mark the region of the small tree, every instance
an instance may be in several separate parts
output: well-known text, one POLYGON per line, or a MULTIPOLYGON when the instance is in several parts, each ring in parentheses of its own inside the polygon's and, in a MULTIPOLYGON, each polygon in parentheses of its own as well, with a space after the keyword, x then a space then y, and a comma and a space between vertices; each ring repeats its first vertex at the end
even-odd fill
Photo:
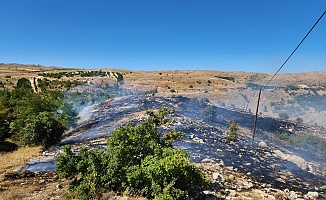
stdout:
POLYGON ((51 116, 51 113, 47 112, 41 112, 37 115, 33 115, 29 117, 26 121, 26 125, 25 126, 20 132, 20 143, 24 146, 30 146, 41 145, 45 147, 48 147, 52 145, 61 140, 61 137, 65 129, 63 125, 61 124, 51 116))
POLYGON ((229 132, 227 138, 230 140, 235 140, 237 135, 238 125, 233 121, 235 120, 233 120, 230 125, 229 130, 229 132))
POLYGON ((202 114, 202 117, 205 122, 214 122, 216 120, 217 114, 217 107, 214 105, 210 105, 208 106, 203 110, 201 114, 202 114))

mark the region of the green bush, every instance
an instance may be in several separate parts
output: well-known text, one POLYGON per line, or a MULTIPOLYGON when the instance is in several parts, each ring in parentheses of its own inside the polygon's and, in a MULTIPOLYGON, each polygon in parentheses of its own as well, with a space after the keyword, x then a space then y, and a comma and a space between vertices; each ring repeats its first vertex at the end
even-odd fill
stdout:
POLYGON ((157 128, 163 125, 167 126, 173 121, 164 117, 174 112, 170 110, 163 108, 156 114, 152 111, 147 112, 148 116, 147 120, 137 126, 133 122, 126 125, 113 131, 108 141, 108 152, 91 150, 84 148, 75 156, 69 147, 64 148, 65 153, 57 158, 57 165, 56 170, 60 178, 70 179, 74 179, 70 187, 70 194, 77 194, 78 198, 83 199, 88 199, 93 197, 99 189, 103 188, 122 192, 127 188, 131 188, 131 190, 145 195, 146 197, 154 199, 184 199, 186 194, 193 194, 195 185, 202 186, 208 183, 204 176, 203 172, 189 162, 187 153, 183 150, 173 150, 172 145, 174 140, 183 136, 184 134, 180 132, 173 132, 165 133, 163 138, 157 128))
POLYGON ((10 137, 13 141, 22 146, 26 146, 43 145, 45 148, 60 140, 60 138, 64 131, 64 127, 68 128, 74 121, 69 119, 73 113, 71 107, 63 106, 63 100, 60 91, 45 91, 37 93, 34 93, 29 80, 25 78, 18 79, 15 89, 10 92, 6 90, 0 90, 0 141, 10 137), (56 112, 61 109, 61 113, 56 112))
POLYGON ((61 140, 61 137, 64 132, 65 129, 62 124, 57 121, 52 115, 51 113, 47 112, 41 112, 37 115, 33 115, 28 118, 25 123, 25 127, 20 131, 21 138, 20 143, 21 141, 22 146, 30 146, 43 145, 41 146, 47 147, 51 146, 57 142, 61 140))

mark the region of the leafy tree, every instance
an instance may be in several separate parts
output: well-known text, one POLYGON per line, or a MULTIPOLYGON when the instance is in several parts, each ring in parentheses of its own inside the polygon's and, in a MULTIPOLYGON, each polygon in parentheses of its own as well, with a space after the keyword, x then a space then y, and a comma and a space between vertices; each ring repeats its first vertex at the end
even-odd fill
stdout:
POLYGON ((64 102, 58 111, 56 118, 59 121, 63 124, 66 129, 68 129, 71 127, 75 127, 78 117, 78 113, 76 109, 75 110, 72 103, 64 102))
POLYGON ((7 137, 9 137, 9 130, 10 132, 9 126, 10 120, 9 115, 10 117, 11 110, 9 102, 10 94, 7 90, 0 90, 0 141, 1 141, 7 137))
POLYGON ((172 114, 174 110, 169 110, 165 108, 156 113, 148 111, 148 118, 142 123, 138 125, 130 123, 112 132, 108 142, 108 152, 92 150, 83 147, 77 155, 72 153, 70 147, 63 148, 65 153, 57 158, 57 165, 56 170, 60 178, 74 179, 70 187, 71 194, 77 194, 80 199, 88 199, 96 195, 96 191, 101 188, 112 189, 118 191, 122 191, 127 187, 131 188, 135 191, 141 191, 146 196, 150 198, 163 199, 184 199, 186 193, 193 193, 195 184, 201 186, 207 184, 207 180, 204 177, 204 173, 188 161, 188 154, 183 150, 173 150, 172 145, 174 140, 183 136, 182 132, 173 132, 165 133, 162 138, 158 128, 163 125, 167 126, 172 123, 171 119, 166 118, 166 115, 172 114))
POLYGON ((60 91, 46 91, 38 93, 34 93, 29 80, 25 78, 18 79, 17 86, 11 92, 4 90, 0 92, 0 140, 10 137, 16 142, 23 146, 40 145, 47 147, 53 144, 59 140, 63 132, 62 126, 68 123, 68 117, 56 112, 61 106, 63 102, 60 91))
POLYGON ((17 83, 16 88, 19 88, 32 89, 31 83, 28 79, 24 78, 20 78, 17 83))
POLYGON ((23 146, 30 146, 41 145, 45 147, 49 147, 50 146, 61 140, 61 137, 65 129, 63 125, 56 120, 55 119, 50 112, 41 112, 37 115, 31 115, 26 121, 25 126, 24 128, 20 130, 21 139, 20 141, 23 146))

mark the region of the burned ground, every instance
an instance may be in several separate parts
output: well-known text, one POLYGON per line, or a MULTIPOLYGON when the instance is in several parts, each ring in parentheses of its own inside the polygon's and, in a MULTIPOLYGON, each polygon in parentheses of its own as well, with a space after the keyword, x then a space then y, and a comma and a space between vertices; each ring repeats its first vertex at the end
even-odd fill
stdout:
POLYGON ((104 107, 100 104, 92 105, 90 109, 91 116, 86 120, 82 120, 78 128, 67 133, 65 138, 54 151, 58 151, 59 147, 66 144, 71 144, 77 152, 80 147, 85 145, 91 148, 101 149, 105 149, 105 141, 110 135, 111 131, 130 122, 140 123, 146 117, 145 110, 156 110, 165 107, 176 110, 171 117, 175 122, 173 126, 161 128, 162 134, 166 128, 185 132, 185 137, 174 144, 175 148, 180 148, 189 151, 191 162, 200 163, 206 159, 210 159, 217 163, 222 161, 226 166, 231 167, 236 171, 250 177, 255 187, 259 188, 263 183, 269 184, 273 187, 283 189, 287 188, 296 191, 305 192, 326 184, 325 173, 325 159, 309 150, 290 147, 282 145, 272 138, 273 135, 296 130, 304 130, 308 132, 312 128, 320 134, 324 131, 322 127, 314 127, 297 123, 292 121, 283 120, 265 117, 259 117, 257 127, 257 139, 253 142, 251 136, 254 116, 245 112, 217 107, 213 107, 217 117, 208 123, 203 120, 203 110, 212 105, 210 102, 194 105, 191 98, 181 97, 166 97, 137 95, 139 96, 127 96, 114 99, 109 106, 104 107), (229 124, 233 119, 240 127, 236 141, 228 141, 227 136, 229 124), (281 151, 281 155, 287 155, 282 157, 276 153, 281 151), (259 144, 262 140, 266 145, 259 144))

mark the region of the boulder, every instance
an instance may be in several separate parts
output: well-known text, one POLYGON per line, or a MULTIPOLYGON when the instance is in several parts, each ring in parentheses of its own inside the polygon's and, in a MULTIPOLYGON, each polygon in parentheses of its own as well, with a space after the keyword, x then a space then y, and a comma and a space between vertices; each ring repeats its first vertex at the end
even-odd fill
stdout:
POLYGON ((279 157, 284 160, 287 160, 294 163, 295 164, 300 168, 304 170, 308 169, 308 165, 306 161, 302 158, 298 156, 294 155, 286 154, 278 150, 275 150, 274 153, 279 157))
POLYGON ((213 180, 220 182, 224 182, 225 180, 223 176, 219 173, 213 173, 212 176, 213 180))
POLYGON ((290 191, 288 195, 288 199, 291 200, 295 200, 299 197, 297 195, 294 191, 290 191))
POLYGON ((261 141, 261 143, 260 141, 258 145, 260 146, 258 147, 267 148, 267 144, 265 142, 261 141))
POLYGON ((305 199, 312 200, 318 199, 318 195, 319 197, 318 192, 308 192, 304 197, 305 199))

